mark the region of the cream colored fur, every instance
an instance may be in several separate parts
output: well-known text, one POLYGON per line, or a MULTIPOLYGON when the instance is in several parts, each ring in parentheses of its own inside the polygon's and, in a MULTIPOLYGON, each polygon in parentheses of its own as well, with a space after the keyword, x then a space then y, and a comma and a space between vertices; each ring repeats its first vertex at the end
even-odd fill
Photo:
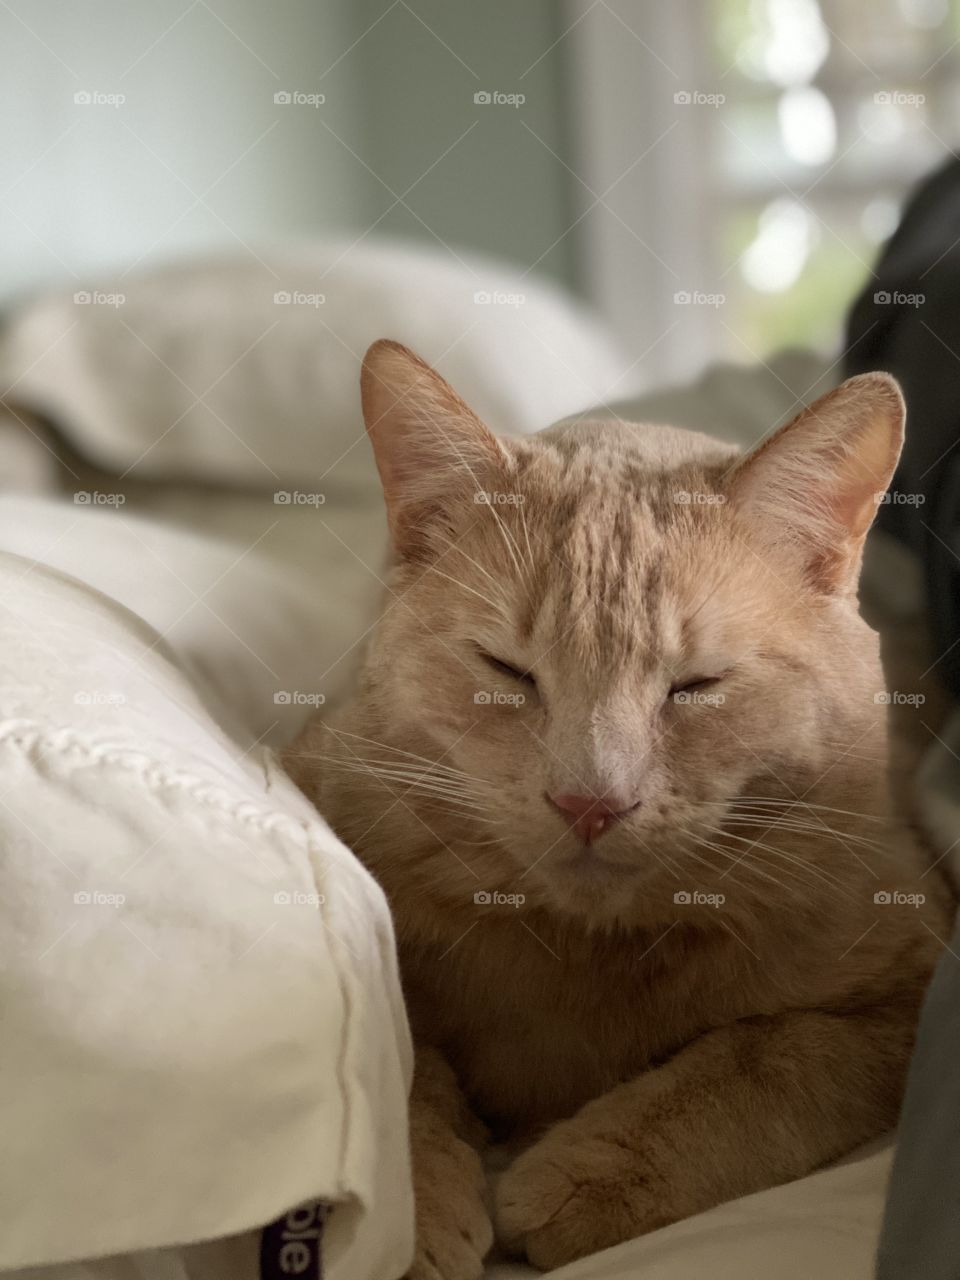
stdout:
POLYGON ((288 756, 291 772, 384 887, 394 910, 407 1003, 420 1056, 410 1112, 418 1215, 417 1280, 473 1280, 492 1241, 550 1268, 730 1199, 807 1173, 895 1123, 920 1000, 946 930, 945 893, 888 800, 884 690, 876 637, 858 615, 855 595, 862 542, 900 450, 904 408, 894 381, 880 374, 854 379, 815 404, 746 459, 703 435, 618 422, 564 425, 525 440, 496 439, 434 372, 398 344, 378 342, 367 355, 362 384, 365 417, 381 473, 395 548, 387 595, 356 697, 334 719, 312 723, 288 756), (630 812, 586 848, 546 796, 615 794, 630 812), (489 1195, 478 1154, 491 1135, 514 1155, 489 1195))

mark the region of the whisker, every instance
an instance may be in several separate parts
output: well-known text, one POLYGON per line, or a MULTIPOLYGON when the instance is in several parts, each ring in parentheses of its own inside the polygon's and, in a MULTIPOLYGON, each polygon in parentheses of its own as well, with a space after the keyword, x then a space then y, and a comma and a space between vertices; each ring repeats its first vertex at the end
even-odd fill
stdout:
POLYGON ((335 762, 350 763, 373 769, 396 776, 428 781, 449 790, 456 790, 464 793, 475 790, 466 780, 435 773, 428 767, 389 760, 381 761, 353 754, 349 757, 345 757, 314 752, 306 752, 303 758, 315 758, 335 762))
POLYGON ((462 811, 485 812, 489 807, 467 793, 438 787, 418 777, 374 767, 361 760, 345 760, 338 757, 314 755, 310 758, 322 760, 326 765, 359 775, 368 776, 380 782, 390 791, 395 787, 417 792, 423 796, 438 799, 455 806, 462 811))
POLYGON ((435 564, 429 564, 427 571, 433 573, 469 593, 484 601, 491 609, 505 617, 507 616, 505 606, 501 603, 494 602, 489 597, 448 574, 438 569, 435 564))
POLYGON ((840 890, 849 890, 849 886, 844 883, 843 879, 825 868, 815 867, 793 852, 770 845, 761 840, 737 835, 719 828, 709 828, 718 834, 749 846, 747 852, 755 848, 768 852, 789 862, 800 868, 809 876, 840 890))
POLYGON ((735 806, 742 800, 772 806, 780 806, 786 808, 801 806, 806 809, 837 813, 849 816, 882 823, 884 819, 876 815, 814 803, 798 798, 786 798, 767 796, 738 795, 732 802, 735 806))
MULTIPOLYGON (((779 889, 789 892, 793 886, 785 884, 775 876, 755 864, 755 860, 749 860, 749 851, 739 856, 712 841, 706 840, 702 835, 680 828, 683 833, 696 841, 699 847, 707 849, 725 858, 736 866, 740 866, 774 885, 779 889)), ((725 878, 732 873, 732 868, 723 874, 721 878, 725 878)), ((805 886, 812 889, 812 885, 805 886)))
POLYGON ((534 570, 534 559, 525 512, 524 506, 521 501, 518 507, 521 522, 527 551, 527 562, 532 573, 534 570))
POLYGON ((780 869, 798 884, 803 884, 807 890, 813 891, 819 884, 852 899, 856 897, 850 888, 821 869, 813 867, 789 852, 758 841, 751 841, 716 828, 709 828, 721 837, 737 839, 747 843, 748 847, 743 853, 737 854, 713 842, 705 841, 706 845, 735 863, 778 884, 783 888, 789 887, 754 864, 765 860, 751 857, 755 849, 781 859, 787 866, 780 869))
POLYGON ((462 770, 440 763, 429 758, 353 732, 328 724, 323 727, 336 736, 350 737, 388 751, 428 764, 433 769, 450 774, 455 774, 478 784, 488 785, 484 779, 475 778, 462 770))
POLYGON ((730 814, 727 820, 729 825, 749 827, 763 827, 768 830, 804 835, 825 837, 843 843, 849 842, 871 850, 885 850, 886 846, 880 841, 848 832, 820 823, 805 822, 784 816, 778 817, 765 813, 730 814))
MULTIPOLYGON (((481 504, 491 513, 499 529, 503 543, 509 554, 519 578, 523 581, 524 577, 518 557, 519 549, 509 532, 499 514, 494 503, 481 504)), ((479 481, 472 467, 455 440, 445 437, 445 442, 457 456, 461 469, 467 473, 480 492, 479 481)), ((429 419, 427 415, 415 412, 414 415, 426 426, 437 432, 436 424, 429 419)))
POLYGON ((500 588, 502 585, 485 567, 472 557, 456 542, 441 532, 441 534, 449 550, 453 551, 462 556, 467 560, 485 576, 495 587, 500 588))

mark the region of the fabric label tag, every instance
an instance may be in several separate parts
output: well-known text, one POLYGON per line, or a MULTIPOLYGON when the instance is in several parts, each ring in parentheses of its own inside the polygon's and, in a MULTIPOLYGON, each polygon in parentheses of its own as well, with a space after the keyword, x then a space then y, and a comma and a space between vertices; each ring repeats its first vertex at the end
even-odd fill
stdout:
POLYGON ((331 1208, 326 1202, 314 1200, 306 1202, 289 1210, 283 1217, 265 1227, 262 1231, 260 1253, 260 1280, 290 1280, 291 1277, 304 1280, 323 1280, 322 1247, 324 1226, 331 1208))

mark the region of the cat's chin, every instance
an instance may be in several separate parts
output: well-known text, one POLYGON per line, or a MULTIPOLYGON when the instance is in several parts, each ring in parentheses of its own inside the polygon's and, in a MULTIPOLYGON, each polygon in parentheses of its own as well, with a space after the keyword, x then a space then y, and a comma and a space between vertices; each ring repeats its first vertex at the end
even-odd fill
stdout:
POLYGON ((589 924, 602 925, 633 922, 643 915, 643 873, 640 867, 607 860, 586 849, 558 861, 543 870, 539 877, 545 897, 557 912, 589 924))

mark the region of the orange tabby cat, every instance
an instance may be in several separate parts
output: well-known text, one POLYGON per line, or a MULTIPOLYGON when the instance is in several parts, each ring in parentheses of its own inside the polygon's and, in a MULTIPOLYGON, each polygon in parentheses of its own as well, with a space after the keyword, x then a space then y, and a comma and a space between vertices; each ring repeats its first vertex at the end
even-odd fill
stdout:
POLYGON ((857 614, 856 591, 862 544, 901 447, 904 406, 894 381, 881 374, 852 378, 746 456, 700 434, 620 422, 563 424, 526 440, 497 439, 434 371, 397 343, 379 342, 368 352, 361 381, 364 413, 384 488, 394 553, 388 596, 355 699, 329 724, 311 724, 289 755, 291 772, 383 886, 393 908, 408 1008, 419 1053, 410 1112, 418 1240, 411 1276, 433 1280, 473 1280, 493 1241, 550 1268, 745 1194, 803 1175, 894 1124, 919 1006, 946 924, 943 892, 887 799, 885 722, 877 639, 857 614), (513 1159, 488 1198, 479 1152, 489 1133, 509 1144, 513 1159))

